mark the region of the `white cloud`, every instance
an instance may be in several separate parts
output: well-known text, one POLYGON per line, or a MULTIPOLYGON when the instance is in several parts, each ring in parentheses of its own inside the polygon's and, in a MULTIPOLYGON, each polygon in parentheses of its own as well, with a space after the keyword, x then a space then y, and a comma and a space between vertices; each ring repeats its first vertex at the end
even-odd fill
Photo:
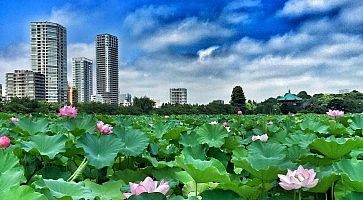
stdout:
POLYGON ((218 46, 212 46, 206 49, 202 49, 197 52, 197 53, 199 57, 199 61, 202 62, 208 57, 216 50, 220 47, 218 46))
POLYGON ((86 21, 87 15, 82 15, 76 10, 72 8, 70 4, 68 4, 60 8, 55 8, 57 7, 52 8, 51 14, 47 20, 48 21, 57 23, 68 28, 68 27, 73 26, 78 26, 83 24, 87 22, 86 21))
POLYGON ((307 14, 319 13, 329 11, 336 8, 341 6, 349 2, 352 2, 352 0, 290 0, 285 3, 285 4, 283 8, 279 13, 281 15, 285 16, 296 17, 301 16, 307 14))
POLYGON ((209 37, 225 37, 230 36, 234 33, 232 31, 224 28, 219 25, 212 22, 204 21, 200 21, 196 18, 192 17, 193 18, 187 18, 178 23, 174 23, 165 27, 160 27, 158 32, 156 34, 152 35, 141 42, 141 47, 145 50, 151 52, 165 49, 168 47, 175 45, 189 45, 196 42, 209 37))
POLYGON ((361 1, 361 3, 344 9, 340 14, 339 16, 339 20, 340 20, 345 24, 347 24, 353 26, 362 26, 363 24, 363 4, 361 1))
POLYGON ((222 11, 219 17, 222 22, 225 23, 230 24, 249 23, 251 20, 251 16, 249 15, 253 14, 259 10, 257 9, 262 7, 261 1, 259 0, 234 0, 236 1, 232 1, 225 6, 222 11), (254 11, 254 12, 249 11, 248 13, 245 9, 255 10, 254 11))
POLYGON ((160 25, 160 21, 158 20, 171 16, 173 13, 174 9, 170 7, 162 6, 158 6, 158 7, 151 5, 152 6, 144 7, 140 8, 136 10, 128 15, 126 17, 123 23, 123 27, 128 30, 130 30, 131 34, 134 36, 139 36, 146 31, 150 31, 153 30, 160 25))

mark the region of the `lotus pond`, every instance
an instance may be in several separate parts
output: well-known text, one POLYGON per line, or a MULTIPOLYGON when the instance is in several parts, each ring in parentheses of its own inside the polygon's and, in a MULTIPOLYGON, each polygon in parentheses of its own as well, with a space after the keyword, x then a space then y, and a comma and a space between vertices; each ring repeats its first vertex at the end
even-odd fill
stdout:
POLYGON ((276 199, 304 199, 308 200, 319 199, 363 199, 363 114, 346 115, 338 118, 332 118, 326 115, 264 116, 223 115, 205 116, 101 116, 80 114, 76 117, 42 116, 32 116, 1 114, 0 119, 0 198, 6 200, 24 199, 28 200, 59 199, 137 199, 160 200, 206 199, 211 200, 276 199), (9 118, 17 117, 18 121, 9 118))

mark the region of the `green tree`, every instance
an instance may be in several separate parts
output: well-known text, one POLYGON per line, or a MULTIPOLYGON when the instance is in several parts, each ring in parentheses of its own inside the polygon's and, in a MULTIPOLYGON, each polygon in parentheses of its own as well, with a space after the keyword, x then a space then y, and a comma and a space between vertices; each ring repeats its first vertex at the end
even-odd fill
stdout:
POLYGON ((143 113, 148 114, 150 114, 153 109, 155 102, 150 99, 151 98, 145 97, 139 97, 141 98, 134 97, 133 102, 133 106, 138 109, 143 113))
POLYGON ((301 91, 296 95, 299 97, 303 99, 309 99, 312 97, 309 95, 308 94, 306 91, 301 91))
POLYGON ((235 107, 239 110, 245 111, 246 101, 246 99, 243 90, 241 86, 235 86, 232 91, 231 100, 230 99, 230 104, 235 107))

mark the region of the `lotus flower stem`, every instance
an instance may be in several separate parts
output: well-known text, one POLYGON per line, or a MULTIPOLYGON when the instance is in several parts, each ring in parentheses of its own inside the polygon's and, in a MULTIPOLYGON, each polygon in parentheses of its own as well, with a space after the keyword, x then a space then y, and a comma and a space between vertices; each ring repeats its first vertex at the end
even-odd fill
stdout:
POLYGON ((197 188, 198 190, 197 186, 197 182, 195 182, 195 192, 196 198, 198 195, 198 193, 197 188))
POLYGON ((296 200, 296 191, 294 191, 294 200, 296 200))
POLYGON ((334 183, 333 181, 331 188, 331 199, 334 200, 334 183))
POLYGON ((297 199, 301 200, 302 199, 301 196, 301 190, 299 190, 298 194, 299 192, 299 198, 297 199))
POLYGON ((74 181, 79 175, 80 174, 82 173, 84 169, 87 164, 87 161, 85 157, 83 160, 76 170, 69 178, 67 181, 74 181))

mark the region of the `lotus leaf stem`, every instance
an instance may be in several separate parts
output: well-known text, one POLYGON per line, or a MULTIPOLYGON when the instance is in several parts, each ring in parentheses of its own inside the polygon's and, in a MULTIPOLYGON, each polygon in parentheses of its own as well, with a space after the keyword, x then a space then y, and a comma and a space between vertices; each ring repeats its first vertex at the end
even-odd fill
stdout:
POLYGON ((69 177, 67 181, 74 181, 79 175, 80 174, 82 173, 84 169, 87 164, 87 161, 85 157, 74 173, 69 177))

